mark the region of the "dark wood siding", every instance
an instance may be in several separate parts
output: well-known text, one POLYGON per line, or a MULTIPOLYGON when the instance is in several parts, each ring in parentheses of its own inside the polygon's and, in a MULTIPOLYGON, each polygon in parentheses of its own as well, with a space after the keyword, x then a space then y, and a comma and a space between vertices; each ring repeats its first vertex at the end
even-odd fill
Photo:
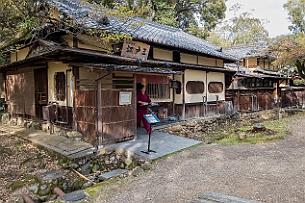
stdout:
POLYGON ((101 142, 104 144, 120 142, 126 140, 134 138, 136 134, 136 116, 135 91, 132 89, 128 89, 124 90, 120 89, 109 89, 105 90, 101 90, 99 94, 100 94, 99 110, 98 123, 98 129, 102 139, 101 142), (126 91, 132 93, 132 104, 128 105, 120 106, 119 103, 119 95, 120 91, 126 91))

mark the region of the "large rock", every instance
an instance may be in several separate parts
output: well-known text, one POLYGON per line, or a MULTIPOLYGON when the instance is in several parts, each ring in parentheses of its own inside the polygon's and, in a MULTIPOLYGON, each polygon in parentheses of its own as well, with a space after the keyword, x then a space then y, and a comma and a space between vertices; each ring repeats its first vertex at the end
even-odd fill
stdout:
POLYGON ((266 127, 261 123, 254 123, 252 128, 252 132, 261 132, 266 131, 266 127))

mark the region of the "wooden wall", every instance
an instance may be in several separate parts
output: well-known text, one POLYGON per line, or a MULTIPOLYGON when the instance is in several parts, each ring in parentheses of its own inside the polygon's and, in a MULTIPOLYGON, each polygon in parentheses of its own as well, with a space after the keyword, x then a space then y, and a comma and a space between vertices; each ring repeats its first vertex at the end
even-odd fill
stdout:
POLYGON ((294 89, 286 89, 281 91, 282 103, 282 107, 288 107, 299 106, 303 106, 305 103, 305 88, 298 88, 294 89))
POLYGON ((264 90, 263 89, 259 90, 228 90, 226 94, 227 100, 233 102, 234 107, 237 111, 244 112, 252 112, 264 110, 269 110, 275 107, 274 99, 273 90, 268 89, 264 90))
POLYGON ((8 112, 12 115, 17 115, 29 117, 35 117, 35 95, 34 74, 33 69, 27 69, 27 70, 12 72, 8 72, 6 78, 6 86, 7 96, 6 98, 8 106, 8 112))

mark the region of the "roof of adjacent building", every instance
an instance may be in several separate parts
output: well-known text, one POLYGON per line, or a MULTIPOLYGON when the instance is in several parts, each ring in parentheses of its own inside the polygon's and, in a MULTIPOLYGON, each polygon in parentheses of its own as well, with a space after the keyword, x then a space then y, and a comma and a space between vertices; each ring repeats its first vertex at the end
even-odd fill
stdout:
POLYGON ((235 74, 235 75, 243 77, 247 77, 266 78, 288 78, 286 75, 280 72, 273 71, 267 70, 261 69, 263 68, 257 67, 256 68, 249 70, 251 69, 232 63, 228 64, 225 64, 225 68, 229 70, 237 72, 235 74))
POLYGON ((224 49, 224 52, 235 57, 239 59, 242 59, 252 57, 274 58, 274 56, 268 51, 268 47, 267 43, 257 43, 255 44, 241 45, 235 46, 228 48, 224 49))
POLYGON ((200 38, 194 36, 185 32, 180 29, 164 25, 141 18, 136 17, 130 18, 107 17, 107 23, 105 23, 105 19, 102 11, 96 10, 95 5, 84 2, 80 0, 46 0, 50 5, 55 7, 62 13, 70 17, 76 21, 76 23, 81 24, 84 28, 97 29, 103 29, 110 32, 127 34, 137 40, 158 44, 194 52, 224 59, 228 61, 236 61, 236 58, 223 52, 221 48, 211 44, 200 38))

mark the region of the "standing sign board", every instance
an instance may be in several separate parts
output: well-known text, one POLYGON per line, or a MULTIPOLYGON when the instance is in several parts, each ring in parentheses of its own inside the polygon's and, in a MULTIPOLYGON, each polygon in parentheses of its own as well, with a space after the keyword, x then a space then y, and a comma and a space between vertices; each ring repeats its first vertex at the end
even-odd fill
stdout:
POLYGON ((149 113, 151 114, 146 114, 144 115, 144 119, 148 122, 150 126, 150 130, 149 132, 147 151, 143 151, 143 149, 141 152, 149 155, 151 152, 156 153, 157 153, 157 152, 153 150, 152 151, 150 147, 151 141, 152 125, 156 124, 160 122, 159 118, 153 113, 149 113))
POLYGON ((140 42, 129 40, 125 40, 123 46, 121 53, 121 56, 131 58, 139 59, 143 60, 147 60, 149 52, 150 46, 150 45, 140 42))
POLYGON ((152 113, 150 114, 145 114, 144 117, 145 119, 150 125, 159 123, 160 122, 159 118, 154 114, 152 113))

